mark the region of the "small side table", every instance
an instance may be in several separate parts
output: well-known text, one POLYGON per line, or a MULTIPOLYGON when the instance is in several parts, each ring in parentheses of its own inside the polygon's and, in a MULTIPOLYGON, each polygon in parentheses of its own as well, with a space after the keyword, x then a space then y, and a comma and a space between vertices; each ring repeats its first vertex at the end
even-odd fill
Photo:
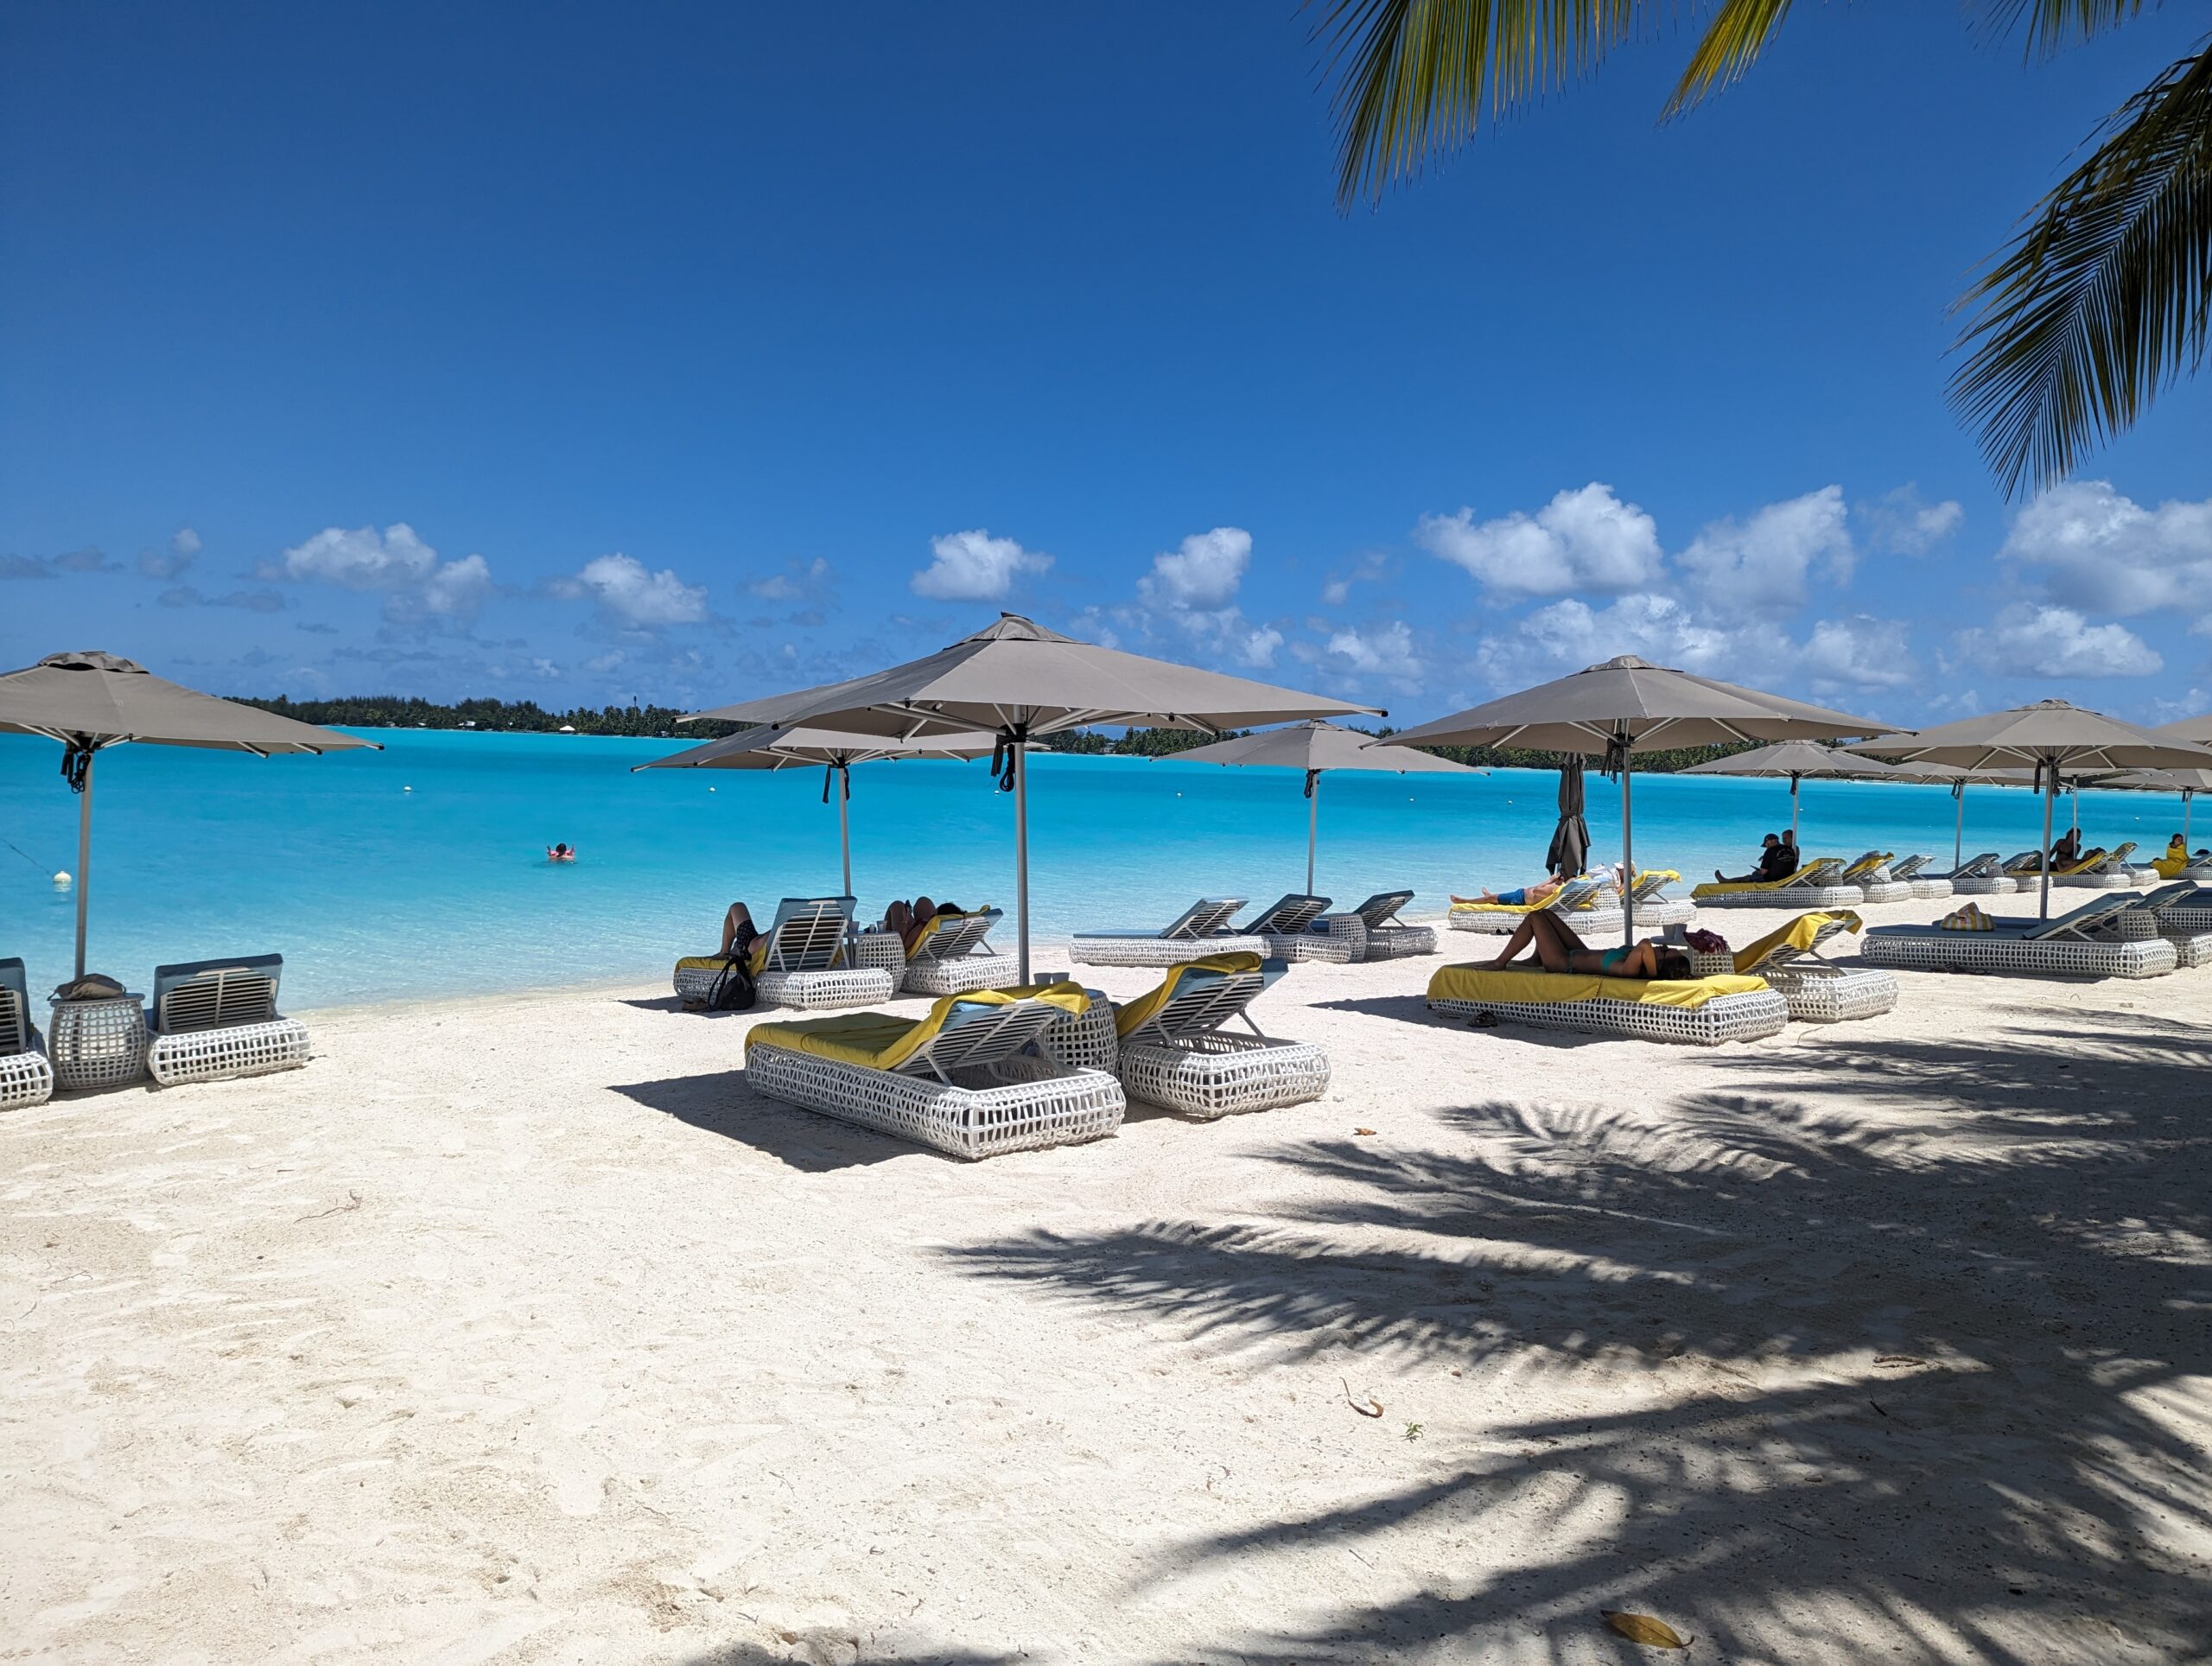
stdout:
POLYGON ((851 964, 856 968, 882 970, 897 974, 902 972, 906 963, 902 938, 895 932, 863 932, 855 933, 849 941, 851 964))
POLYGON ((127 994, 114 997, 74 1000, 50 997, 51 1018, 48 1036, 48 1052, 58 1090, 71 1091, 122 1085, 142 1078, 145 1074, 149 1040, 142 994, 127 994))

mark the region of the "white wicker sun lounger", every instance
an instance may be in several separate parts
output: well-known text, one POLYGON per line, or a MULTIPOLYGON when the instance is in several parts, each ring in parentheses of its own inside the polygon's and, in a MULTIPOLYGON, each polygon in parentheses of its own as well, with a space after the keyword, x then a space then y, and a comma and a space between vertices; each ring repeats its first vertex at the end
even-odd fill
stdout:
POLYGON ((1681 874, 1674 870, 1640 870, 1631 887, 1636 923, 1640 935, 1645 926, 1690 925, 1696 921, 1697 906, 1692 900, 1665 895, 1668 886, 1680 881, 1681 874))
POLYGON ((2128 889, 2156 875, 2146 869, 2139 870, 2129 865, 2126 859, 2137 847, 2131 841, 2094 860, 2069 869, 2054 871, 2053 886, 2102 890, 2128 889))
POLYGON ((47 1102, 54 1090, 54 1073, 41 1036, 31 1021, 23 960, 12 957, 0 961, 0 1111, 30 1107, 47 1102))
MULTIPOLYGON (((1859 931, 1859 918, 1847 911, 1833 916, 1813 912, 1727 959, 1730 970, 1761 978, 1784 997, 1791 1018, 1799 1021, 1831 1022, 1871 1018, 1895 1008, 1900 988, 1892 973, 1879 970, 1841 967, 1822 957, 1821 950, 1837 938, 1859 931)), ((1702 957, 1693 955, 1693 966, 1703 971, 1702 957)))
POLYGON ((745 1077, 750 1086, 768 1097, 894 1135, 969 1160, 1100 1138, 1116 1131, 1127 1103, 1122 1084, 1108 1071, 1069 1066, 1050 1054, 1048 1038, 1058 1022, 1088 1003, 1088 996, 1071 983, 1015 992, 975 991, 941 997, 925 1017, 911 1020, 890 1014, 845 1014, 829 1018, 757 1024, 747 1035, 745 1077))
POLYGON ((1012 981, 1016 975, 1010 964, 998 957, 984 939, 1003 916, 1002 911, 993 908, 955 915, 939 913, 926 923, 911 956, 905 962, 899 987, 903 992, 938 996, 964 992, 1012 981))
POLYGON ((1358 960, 1364 947, 1365 926, 1356 914, 1329 914, 1330 898, 1289 893, 1255 919, 1233 928, 1236 935, 1262 937, 1267 958, 1291 963, 1314 962, 1347 963, 1358 960))
POLYGON ((152 1026, 146 1067, 156 1082, 165 1086, 260 1074, 305 1065, 310 1044, 305 1027, 276 1011, 283 958, 274 954, 230 960, 211 960, 156 967, 152 1026))
POLYGON ((1414 891, 1403 890, 1374 894, 1352 911, 1361 922, 1365 934, 1362 958, 1367 960, 1382 960, 1434 953, 1439 941, 1433 925, 1408 924, 1398 919, 1399 912, 1414 899, 1414 891))
POLYGON ((1929 859, 1927 855, 1913 855, 1888 864, 1891 880, 1907 884, 1913 899, 1925 900, 1946 898, 1953 894, 1955 887, 1949 878, 1925 874, 1929 859))
POLYGON ((1620 932, 1624 924, 1622 912, 1609 884, 1602 876, 1586 875, 1567 881, 1545 901, 1535 905, 1453 902, 1446 920, 1451 930, 1495 935, 1510 935, 1529 913, 1548 910, 1560 913, 1586 942, 1620 932))
POLYGON ((1955 893, 1961 895, 1994 895, 2012 894, 2019 889, 2019 882, 2005 871, 1995 851, 1983 853, 1959 865, 1948 877, 1955 893))
POLYGON ((1904 925, 1876 927, 1862 938, 1861 955, 1873 964, 1953 972, 2012 973, 2041 976, 2145 977, 2172 972, 2179 963, 2175 947, 2161 933, 2160 921, 2133 895, 2106 895, 2053 920, 1999 919, 1986 931, 1946 930, 1939 926, 1904 925))
POLYGON ((1117 1072, 1129 1097, 1208 1120, 1235 1112, 1274 1109, 1318 1098, 1329 1086, 1331 1064, 1318 1045, 1268 1038, 1256 1028, 1247 1011, 1251 1000, 1282 975, 1285 968, 1247 954, 1217 957, 1172 969, 1160 988, 1116 1009, 1117 1072), (1252 1033, 1249 1036, 1224 1033, 1224 1025, 1240 1019, 1252 1033))
MULTIPOLYGON (((885 967, 854 963, 848 940, 855 900, 850 897, 782 900, 770 930, 756 941, 753 951, 758 1001, 760 1004, 817 1009, 873 1005, 892 998, 900 975, 885 967)), ((719 957, 702 956, 678 962, 673 978, 675 993, 689 1001, 706 999, 727 963, 719 957)))
POLYGON ((1783 996, 1758 977, 1718 976, 1663 985, 1647 985, 1640 981, 1529 971, 1497 972, 1482 964, 1445 965, 1433 975, 1426 996, 1431 1010, 1470 1020, 1487 1014, 1501 1020, 1535 1026, 1664 1042, 1710 1046, 1771 1036, 1783 1030, 1790 1014, 1783 996), (1646 997, 1655 991, 1664 994, 1693 990, 1699 982, 1713 986, 1694 1006, 1646 997))
POLYGON ((1700 906, 1742 906, 1817 910, 1856 906, 1866 900, 1859 886, 1841 882, 1842 862, 1835 857, 1812 858, 1790 876, 1774 881, 1724 881, 1702 883, 1693 888, 1693 900, 1700 906))
POLYGON ((1071 941, 1071 958, 1077 963, 1166 968, 1208 955, 1234 952, 1265 953, 1267 945, 1259 936, 1229 932, 1231 917, 1246 905, 1247 899, 1203 899, 1167 926, 1154 932, 1130 930, 1101 930, 1075 933, 1071 941))
POLYGON ((1841 877, 1842 882, 1859 886, 1866 903, 1885 903, 1912 900, 1915 893, 1909 881, 1898 879, 1889 868, 1890 852, 1869 851, 1847 868, 1841 877))
POLYGON ((2185 878, 2164 884, 2138 900, 2137 907, 2153 915, 2160 933, 2175 948, 2178 967, 2188 970, 2212 964, 2212 894, 2200 891, 2195 882, 2185 878))

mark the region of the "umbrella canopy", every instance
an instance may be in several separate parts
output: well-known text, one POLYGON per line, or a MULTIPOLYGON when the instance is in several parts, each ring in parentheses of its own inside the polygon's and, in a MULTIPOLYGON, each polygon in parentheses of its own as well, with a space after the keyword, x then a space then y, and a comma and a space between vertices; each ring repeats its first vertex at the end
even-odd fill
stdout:
POLYGON ((1568 756, 1561 764, 1557 803, 1560 816, 1547 852, 1546 872, 1565 879, 1580 874, 1585 868, 1591 841, 1585 815, 1586 800, 1583 762, 1580 754, 1568 756))
POLYGON ((1815 741, 1798 740, 1781 742, 1688 766, 1682 773, 1789 779, 1792 808, 1792 843, 1796 843, 1799 824, 1799 787, 1805 778, 1885 779, 1908 779, 1907 772, 1870 758, 1853 755, 1815 741))
POLYGON ((834 785, 837 792, 843 894, 853 895, 849 825, 849 766, 856 763, 899 759, 971 760, 992 753, 995 737, 978 732, 909 741, 889 737, 855 734, 822 728, 781 729, 764 725, 634 766, 632 771, 673 768, 781 770, 794 767, 823 766, 825 803, 834 785))
POLYGON ((2032 767, 2045 798, 2040 912, 2048 918, 2052 814, 2061 773, 2079 775, 2143 768, 2212 768, 2212 750, 2053 698, 2032 705, 1971 717, 1909 734, 1884 736, 1862 742, 1851 749, 1904 763, 1944 763, 1974 771, 2009 766, 2032 767))
POLYGON ((1388 715, 1381 710, 1082 643, 1011 614, 938 653, 867 677, 694 714, 679 722, 710 718, 792 728, 806 725, 909 739, 985 729, 995 736, 994 773, 1015 797, 1015 851, 1020 976, 1026 981, 1031 970, 1027 896, 1027 752, 1033 741, 1055 733, 1096 724, 1165 724, 1210 732, 1344 714, 1388 715))
MULTIPOLYGON (((1623 867, 1633 876, 1630 756, 1637 752, 1747 741, 1826 740, 1882 732, 1888 725, 1621 656, 1562 678, 1402 732, 1392 738, 1396 742, 1516 747, 1603 756, 1606 773, 1618 774, 1622 789, 1623 867)), ((1624 887, 1624 930, 1630 943, 1636 935, 1631 887, 1624 887)))
POLYGON ((1173 759, 1229 766, 1258 766, 1301 769, 1305 773, 1305 795, 1309 803, 1309 841, 1306 889, 1313 892, 1318 823, 1318 782, 1323 772, 1339 769, 1401 773, 1488 773, 1429 754, 1385 743, 1370 745, 1371 737, 1319 719, 1303 723, 1236 737, 1168 754, 1173 759))
POLYGON ((86 970, 93 760, 99 750, 131 742, 242 751, 264 757, 380 747, 378 744, 194 690, 152 675, 133 661, 100 651, 50 655, 32 666, 0 676, 0 732, 41 735, 64 744, 62 775, 79 797, 75 976, 81 978, 86 970))
POLYGON ((2156 728, 2152 732, 2167 739, 2179 740, 2186 743, 2204 746, 2212 746, 2212 713, 2207 713, 2156 728))
MULTIPOLYGON (((2192 801, 2196 793, 2212 792, 2212 769, 2139 770, 2099 780, 2094 785, 2121 789, 2178 793, 2182 799, 2183 816, 2182 836, 2185 845, 2190 839, 2192 801)), ((2193 727, 2212 734, 2212 718, 2194 720, 2193 727)), ((2166 734, 2193 726, 2180 724, 2164 727, 2153 732, 2166 734)))

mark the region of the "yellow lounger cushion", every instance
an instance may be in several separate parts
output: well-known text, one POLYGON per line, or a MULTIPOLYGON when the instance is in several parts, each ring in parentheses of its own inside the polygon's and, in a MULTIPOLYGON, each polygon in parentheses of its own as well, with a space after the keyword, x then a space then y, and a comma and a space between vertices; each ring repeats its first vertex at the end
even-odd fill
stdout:
POLYGON ((1769 987, 1763 978, 1738 975, 1720 975, 1689 980, 1639 980, 1580 974, 1492 970, 1479 964, 1465 963, 1441 967, 1431 976, 1427 998, 1476 1003, 1561 1004, 1603 999, 1694 1009, 1719 996, 1761 992, 1769 987))
POLYGON ((1484 913, 1510 915, 1523 915, 1550 906, 1550 903, 1510 905, 1502 902, 1455 901, 1451 904, 1449 912, 1452 913, 1484 913))
POLYGON ((959 1006, 1008 1006, 1025 997, 1038 999, 1075 1015, 1088 1011, 1089 999, 1081 985, 1062 982, 1022 990, 982 990, 940 998, 919 1020, 878 1012, 849 1013, 812 1020, 756 1024, 747 1035, 747 1051, 756 1045, 770 1046, 864 1067, 887 1071, 896 1069, 937 1036, 959 1006))
POLYGON ((1783 890, 1797 884, 1807 864, 1802 865, 1796 874, 1770 881, 1709 881, 1699 884, 1693 889, 1693 898, 1726 894, 1768 893, 1783 890))
POLYGON ((1182 979, 1195 970, 1226 974, 1248 973, 1260 969, 1262 957, 1248 951, 1207 957, 1173 967, 1157 987, 1116 1010, 1116 1036, 1126 1038, 1142 1027, 1173 995, 1182 979))
POLYGON ((1831 912, 1808 912, 1734 954, 1734 964, 1738 973, 1748 975, 1771 951, 1784 946, 1802 951, 1811 950, 1823 928, 1834 922, 1843 922, 1853 934, 1862 930, 1862 919, 1854 911, 1840 910, 1831 912))
POLYGON ((988 913, 990 908, 987 907, 965 911, 938 911, 923 925, 906 951, 910 960, 941 925, 948 922, 963 920, 977 914, 988 913))
MULTIPOLYGON (((720 955, 683 957, 675 963, 677 970, 709 970, 719 972, 728 964, 727 957, 720 955)), ((756 938, 748 954, 748 969, 756 976, 766 968, 769 938, 764 934, 756 938)))

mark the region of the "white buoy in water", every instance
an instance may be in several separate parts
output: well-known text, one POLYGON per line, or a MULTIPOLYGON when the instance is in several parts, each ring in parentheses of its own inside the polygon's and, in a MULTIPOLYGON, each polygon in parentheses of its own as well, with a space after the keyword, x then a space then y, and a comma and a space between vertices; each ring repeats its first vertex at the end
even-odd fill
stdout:
POLYGON ((53 882, 57 887, 66 888, 73 885, 73 875, 66 870, 55 872, 53 877, 53 882))
POLYGON ((403 792, 411 792, 413 789, 410 785, 403 786, 403 792))

